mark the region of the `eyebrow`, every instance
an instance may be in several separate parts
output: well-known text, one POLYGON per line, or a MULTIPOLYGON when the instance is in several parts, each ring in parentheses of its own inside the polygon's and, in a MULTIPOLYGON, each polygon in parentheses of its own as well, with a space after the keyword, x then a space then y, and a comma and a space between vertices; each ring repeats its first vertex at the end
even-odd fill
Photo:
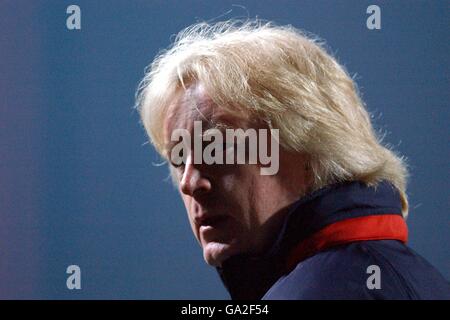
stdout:
POLYGON ((210 120, 203 128, 203 136, 205 132, 212 129, 216 129, 220 131, 223 131, 227 129, 235 129, 233 126, 225 121, 221 120, 210 120))
MULTIPOLYGON (((225 121, 220 121, 222 120, 217 121, 207 120, 209 121, 206 123, 206 127, 202 122, 202 128, 203 130, 202 135, 202 139, 205 137, 209 136, 212 134, 208 134, 208 130, 215 129, 219 130, 220 131, 224 134, 225 134, 224 130, 231 129, 235 129, 235 127, 234 127, 225 121)), ((170 141, 164 144, 163 151, 164 155, 168 158, 169 158, 172 148, 177 144, 181 142, 182 138, 180 136, 180 140, 176 141, 170 141)), ((191 131, 190 134, 192 133, 191 131)), ((192 139, 192 134, 191 137, 192 139)))

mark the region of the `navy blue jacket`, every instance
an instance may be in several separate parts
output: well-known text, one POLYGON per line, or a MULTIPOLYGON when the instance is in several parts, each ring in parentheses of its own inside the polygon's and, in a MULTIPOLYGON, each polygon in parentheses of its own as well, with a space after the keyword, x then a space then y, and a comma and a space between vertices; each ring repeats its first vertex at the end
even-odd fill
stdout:
POLYGON ((359 182, 349 183, 332 185, 319 190, 293 204, 287 216, 276 241, 264 256, 256 257, 241 255, 232 257, 225 261, 218 271, 232 299, 372 299, 450 299, 450 283, 432 266, 423 258, 406 246, 407 236, 407 228, 401 213, 401 201, 398 191, 388 182, 379 183, 375 189, 359 182))

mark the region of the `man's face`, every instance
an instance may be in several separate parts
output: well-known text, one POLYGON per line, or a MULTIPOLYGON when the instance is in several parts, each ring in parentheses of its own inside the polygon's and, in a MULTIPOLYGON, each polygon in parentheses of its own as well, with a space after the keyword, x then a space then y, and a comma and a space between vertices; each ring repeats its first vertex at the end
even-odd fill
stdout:
MULTIPOLYGON (((171 171, 178 184, 180 193, 186 208, 192 229, 203 250, 204 258, 209 265, 218 266, 228 257, 238 254, 258 254, 266 248, 275 236, 288 205, 297 200, 301 193, 297 186, 299 181, 292 182, 292 177, 297 175, 292 173, 293 168, 288 166, 290 162, 298 164, 298 157, 294 161, 282 151, 279 172, 274 175, 261 175, 260 164, 194 164, 193 151, 188 153, 185 163, 178 166, 171 165, 171 171)), ((174 143, 171 139, 172 131, 178 129, 186 129, 194 136, 194 121, 202 121, 204 131, 214 124, 225 124, 229 127, 246 130, 250 126, 248 122, 228 114, 210 100, 201 85, 193 85, 180 95, 172 104, 164 124, 165 143, 170 150, 174 143)))

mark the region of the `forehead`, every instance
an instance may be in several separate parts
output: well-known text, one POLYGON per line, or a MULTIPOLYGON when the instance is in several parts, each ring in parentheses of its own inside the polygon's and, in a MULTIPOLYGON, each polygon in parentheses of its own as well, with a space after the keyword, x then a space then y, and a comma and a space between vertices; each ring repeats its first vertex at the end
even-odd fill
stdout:
POLYGON ((194 121, 202 121, 204 130, 214 127, 225 127, 242 128, 246 126, 246 121, 230 114, 227 110, 216 105, 206 93, 202 85, 196 85, 190 87, 185 91, 179 93, 177 97, 172 102, 168 108, 167 115, 164 125, 164 135, 167 141, 171 133, 175 129, 183 129, 192 130, 194 121))

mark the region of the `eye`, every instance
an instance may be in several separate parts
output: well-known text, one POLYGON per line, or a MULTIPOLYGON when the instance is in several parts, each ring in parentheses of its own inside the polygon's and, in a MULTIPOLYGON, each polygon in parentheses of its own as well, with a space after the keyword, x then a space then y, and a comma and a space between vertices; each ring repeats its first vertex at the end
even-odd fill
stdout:
POLYGON ((212 149, 211 154, 213 157, 220 156, 224 157, 227 153, 232 152, 235 145, 232 143, 223 142, 222 144, 216 144, 214 148, 212 149))

